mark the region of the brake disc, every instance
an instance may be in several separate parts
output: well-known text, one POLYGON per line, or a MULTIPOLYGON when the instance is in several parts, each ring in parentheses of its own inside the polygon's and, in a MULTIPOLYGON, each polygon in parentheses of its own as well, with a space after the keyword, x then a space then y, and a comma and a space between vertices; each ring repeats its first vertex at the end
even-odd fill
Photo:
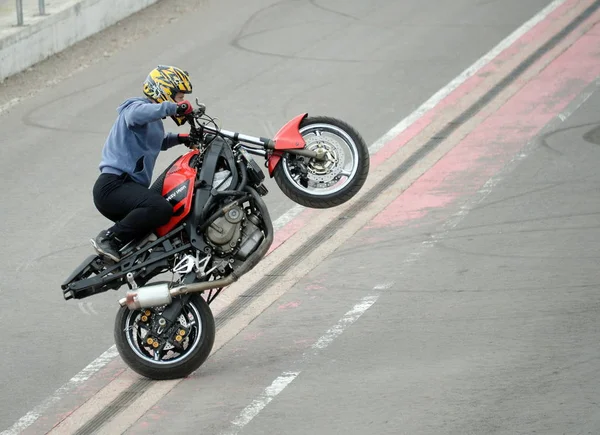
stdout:
POLYGON ((316 137, 312 135, 305 139, 306 143, 306 149, 313 151, 323 151, 326 159, 322 160, 310 159, 306 165, 308 181, 320 187, 329 187, 335 184, 339 179, 340 172, 342 172, 344 163, 344 152, 339 142, 332 138, 321 135, 316 137))

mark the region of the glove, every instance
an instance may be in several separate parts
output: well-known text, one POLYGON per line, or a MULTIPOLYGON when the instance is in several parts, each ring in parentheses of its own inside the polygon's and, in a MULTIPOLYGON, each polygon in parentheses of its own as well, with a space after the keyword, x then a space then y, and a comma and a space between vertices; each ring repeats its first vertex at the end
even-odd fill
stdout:
POLYGON ((178 103, 177 104, 178 108, 177 106, 176 114, 179 116, 187 115, 193 112, 193 108, 190 102, 186 100, 185 100, 178 103))
POLYGON ((197 148, 196 144, 193 144, 189 135, 190 134, 185 133, 182 133, 178 134, 178 140, 179 144, 183 144, 187 147, 191 149, 195 149, 197 148))

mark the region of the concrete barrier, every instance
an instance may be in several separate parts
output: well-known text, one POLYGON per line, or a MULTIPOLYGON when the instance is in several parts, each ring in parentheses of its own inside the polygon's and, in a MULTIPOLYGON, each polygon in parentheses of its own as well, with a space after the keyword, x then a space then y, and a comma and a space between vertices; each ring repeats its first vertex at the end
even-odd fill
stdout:
POLYGON ((45 16, 33 16, 26 19, 25 26, 19 27, 5 25, 0 34, 0 81, 29 67, 110 26, 132 14, 143 9, 161 0, 64 0, 54 7, 47 5, 45 16))

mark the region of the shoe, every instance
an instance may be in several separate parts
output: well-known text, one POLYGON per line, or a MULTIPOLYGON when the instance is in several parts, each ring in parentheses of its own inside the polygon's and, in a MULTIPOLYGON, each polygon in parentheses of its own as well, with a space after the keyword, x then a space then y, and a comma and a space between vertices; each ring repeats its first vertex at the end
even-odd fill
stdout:
POLYGON ((100 255, 108 258, 116 262, 120 262, 120 257, 119 252, 121 245, 120 241, 116 237, 113 232, 107 231, 101 231, 96 238, 91 240, 91 244, 100 255))

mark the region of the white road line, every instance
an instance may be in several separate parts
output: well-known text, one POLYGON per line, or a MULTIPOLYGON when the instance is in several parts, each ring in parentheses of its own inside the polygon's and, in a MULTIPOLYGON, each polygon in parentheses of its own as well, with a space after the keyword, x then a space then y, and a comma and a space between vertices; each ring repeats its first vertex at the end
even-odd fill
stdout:
POLYGON ((313 344, 312 349, 316 350, 320 350, 324 349, 332 343, 338 336, 342 334, 344 330, 358 319, 369 307, 373 305, 378 298, 378 295, 364 297, 360 303, 354 306, 352 310, 348 311, 340 321, 313 344))
MULTIPOLYGON (((401 133, 427 112, 436 106, 453 91, 512 44, 567 0, 555 0, 516 30, 510 35, 430 98, 417 109, 382 136, 369 147, 370 154, 373 155, 389 141, 401 133)), ((22 417, 10 428, 0 433, 0 435, 16 435, 32 424, 54 403, 60 400, 63 395, 81 383, 72 381, 86 375, 86 380, 117 356, 116 348, 113 346, 60 388, 49 398, 22 417), (94 368, 94 372, 89 372, 90 368, 94 368)), ((305 208, 297 205, 293 207, 273 223, 276 230, 281 228, 301 212, 305 208)), ((19 99, 14 99, 0 107, 0 114, 19 102, 19 99)))
POLYGON ((376 285, 374 288, 374 290, 386 290, 391 288, 395 283, 396 282, 390 281, 376 285))
POLYGON ((228 432, 226 432, 227 435, 231 435, 235 434, 255 417, 288 385, 301 373, 299 372, 284 372, 282 375, 275 379, 271 385, 265 389, 262 395, 256 399, 242 411, 240 415, 231 423, 235 428, 228 432))
POLYGON ((558 115, 558 119, 563 122, 565 121, 577 110, 597 91, 597 87, 600 86, 600 79, 594 80, 594 86, 583 92, 575 102, 575 103, 568 106, 562 113, 558 115))
MULTIPOLYGON (((303 371, 301 369, 296 371, 288 371, 284 372, 278 377, 249 405, 231 422, 231 427, 221 435, 235 435, 249 423, 279 394, 303 371)), ((350 326, 358 320, 377 300, 380 295, 371 295, 364 298, 342 317, 340 320, 312 345, 311 350, 303 355, 300 361, 302 363, 306 363, 308 359, 318 354, 318 352, 326 348, 350 326)))
POLYGON ((301 213, 305 208, 304 206, 296 205, 290 209, 282 215, 275 221, 273 223, 274 230, 277 231, 284 227, 288 223, 301 213))
POLYGON ((58 389, 55 393, 18 420, 12 427, 7 430, 3 431, 0 435, 15 435, 19 433, 35 422, 48 408, 62 399, 62 397, 86 381, 95 373, 115 358, 119 354, 114 345, 58 389))

